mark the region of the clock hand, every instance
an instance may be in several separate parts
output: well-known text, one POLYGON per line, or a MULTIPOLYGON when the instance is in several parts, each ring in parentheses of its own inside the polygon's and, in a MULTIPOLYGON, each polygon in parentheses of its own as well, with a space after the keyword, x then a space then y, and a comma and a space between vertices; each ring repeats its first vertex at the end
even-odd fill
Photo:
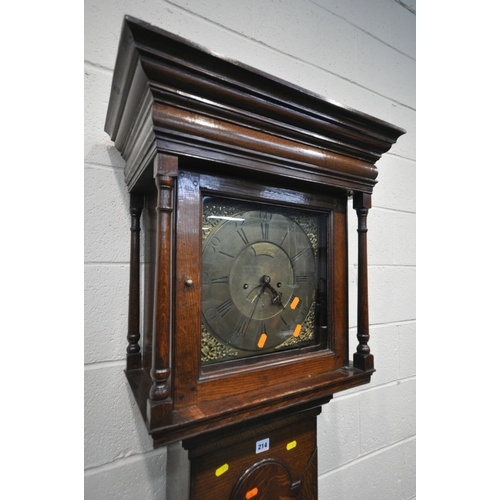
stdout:
POLYGON ((281 296, 282 294, 276 291, 271 285, 267 284, 266 283, 266 287, 270 292, 272 297, 271 300, 273 304, 276 304, 281 305, 282 303, 281 296))
POLYGON ((236 328, 237 333, 245 336, 250 323, 256 310, 258 304, 261 296, 265 288, 264 284, 260 286, 260 290, 256 296, 252 299, 253 307, 250 316, 243 315, 240 320, 236 328))
POLYGON ((254 303, 251 314, 249 318, 249 322, 251 320, 255 312, 257 305, 259 302, 259 300, 266 287, 266 283, 265 278, 269 278, 266 276, 264 276, 262 280, 263 281, 263 285, 262 283, 261 288, 256 298, 254 298, 254 303))
POLYGON ((247 300, 253 304, 259 294, 260 290, 261 290, 263 285, 259 284, 261 285, 253 286, 250 291, 246 296, 246 300, 247 300))
POLYGON ((276 291, 270 284, 271 280, 269 276, 265 275, 263 278, 264 286, 266 288, 270 291, 272 297, 271 300, 273 304, 275 304, 279 305, 284 309, 283 305, 282 304, 281 296, 282 294, 276 291))

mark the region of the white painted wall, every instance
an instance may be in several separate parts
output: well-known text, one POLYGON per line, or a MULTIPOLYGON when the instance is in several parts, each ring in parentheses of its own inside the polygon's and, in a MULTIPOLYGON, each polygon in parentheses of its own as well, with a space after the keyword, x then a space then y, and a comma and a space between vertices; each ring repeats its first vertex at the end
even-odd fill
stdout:
MULTIPOLYGON (((326 97, 405 128, 407 132, 378 164, 380 172, 368 220, 371 340, 377 370, 370 385, 336 396, 319 417, 319 500, 408 500, 416 498, 415 463, 415 315, 415 0, 85 0, 85 496, 86 500, 166 500, 166 450, 154 450, 123 374, 125 363, 127 311, 129 233, 128 198, 123 179, 123 162, 103 129, 123 15, 129 14, 191 40, 211 50, 277 76, 326 97)), ((351 284, 356 285, 355 233, 351 230, 351 284)), ((355 327, 355 291, 351 300, 351 326, 355 327)), ((355 347, 355 328, 352 328, 351 353, 355 347)))

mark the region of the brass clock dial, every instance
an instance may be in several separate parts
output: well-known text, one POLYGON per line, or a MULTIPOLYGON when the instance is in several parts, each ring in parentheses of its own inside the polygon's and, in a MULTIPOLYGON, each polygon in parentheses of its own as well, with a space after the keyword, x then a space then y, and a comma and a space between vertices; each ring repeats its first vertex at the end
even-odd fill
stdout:
MULTIPOLYGON (((216 211, 208 217, 217 222, 204 242, 202 254, 203 283, 202 296, 202 314, 204 327, 224 345, 233 351, 233 356, 240 357, 272 352, 282 348, 299 346, 303 329, 315 330, 310 319, 314 319, 318 277, 317 252, 310 238, 301 226, 298 212, 284 209, 278 210, 270 206, 255 203, 233 208, 229 215, 222 215, 216 211), (307 318, 309 326, 305 327, 307 318)), ((315 218, 307 218, 310 232, 312 227, 317 233, 319 224, 315 218)), ((309 332, 307 340, 314 339, 314 332, 309 332)))

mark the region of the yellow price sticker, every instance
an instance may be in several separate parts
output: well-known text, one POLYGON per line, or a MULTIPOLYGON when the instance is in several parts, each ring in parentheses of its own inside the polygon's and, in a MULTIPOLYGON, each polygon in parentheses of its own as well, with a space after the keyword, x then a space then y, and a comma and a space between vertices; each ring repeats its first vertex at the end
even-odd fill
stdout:
POLYGON ((229 469, 229 465, 226 463, 220 467, 215 471, 215 475, 218 477, 225 473, 229 469))

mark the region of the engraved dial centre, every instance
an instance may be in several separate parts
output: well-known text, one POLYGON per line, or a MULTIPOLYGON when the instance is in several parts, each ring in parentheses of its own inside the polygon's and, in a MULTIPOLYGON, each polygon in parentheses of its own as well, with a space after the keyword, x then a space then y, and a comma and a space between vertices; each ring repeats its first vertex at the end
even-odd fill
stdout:
POLYGON ((288 304, 293 293, 294 276, 292 263, 285 251, 275 244, 266 242, 258 242, 243 249, 235 259, 229 277, 230 294, 237 308, 245 315, 249 317, 254 310, 253 319, 261 320, 270 318, 280 313, 282 309, 279 304, 288 304), (281 283, 280 294, 276 295, 277 283, 281 283), (260 303, 254 308, 256 299, 260 303))

